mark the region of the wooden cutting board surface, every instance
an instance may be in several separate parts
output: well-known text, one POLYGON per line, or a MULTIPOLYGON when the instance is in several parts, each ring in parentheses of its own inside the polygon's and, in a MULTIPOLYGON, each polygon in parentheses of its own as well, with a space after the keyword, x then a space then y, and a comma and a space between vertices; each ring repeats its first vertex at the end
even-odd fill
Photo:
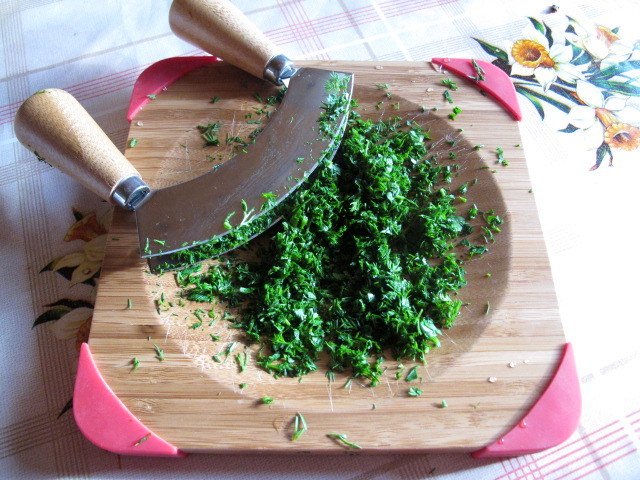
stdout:
MULTIPOLYGON (((346 375, 329 384, 323 369, 302 379, 275 379, 254 365, 256 347, 249 347, 249 367, 241 374, 232 356, 221 364, 210 359, 232 341, 240 341, 234 353, 244 350, 242 335, 219 320, 211 327, 189 328, 196 320, 192 312, 201 305, 189 304, 158 313, 155 303, 162 293, 169 302, 178 294, 173 275, 153 276, 139 256, 134 216, 119 210, 115 213, 97 295, 89 344, 101 375, 127 408, 157 435, 185 452, 297 451, 314 452, 338 452, 344 450, 325 436, 336 431, 361 445, 365 451, 404 452, 443 450, 473 451, 493 442, 517 424, 544 390, 556 368, 565 342, 548 261, 530 183, 517 123, 497 105, 466 82, 457 79, 460 89, 451 94, 463 111, 454 122, 447 119, 453 105, 443 100, 442 74, 434 70, 429 63, 309 62, 305 64, 355 73, 354 97, 360 101, 360 114, 372 118, 399 115, 414 119, 430 129, 438 151, 449 152, 445 139, 458 138, 455 149, 462 167, 452 186, 478 178, 478 184, 468 190, 466 207, 475 202, 481 210, 493 208, 506 222, 487 254, 466 264, 468 284, 458 296, 467 303, 454 327, 444 333, 442 347, 429 353, 427 366, 418 366, 422 383, 409 383, 395 378, 397 361, 388 361, 385 376, 376 388, 367 388, 356 379, 345 389, 346 375), (297 442, 290 442, 295 412, 303 413, 309 429, 297 442), (496 164, 495 148, 501 145, 510 164, 507 168, 496 164), (164 349, 166 358, 162 363, 155 359, 154 342, 164 349), (425 392, 416 399, 407 395, 409 385, 417 386, 425 392), (392 98, 386 98, 376 83, 388 83, 392 98), (258 404, 265 394, 276 399, 271 406, 258 404), (130 371, 133 356, 141 361, 138 370, 130 371), (212 343, 209 333, 220 335, 222 340, 212 343), (472 147, 478 143, 486 146, 477 152, 472 147)), ((196 125, 222 121, 221 139, 226 134, 245 136, 258 125, 248 124, 245 115, 260 106, 253 96, 257 91, 264 98, 273 92, 261 82, 232 67, 220 63, 206 66, 185 75, 147 104, 131 123, 130 136, 139 142, 125 154, 153 187, 168 186, 200 175, 230 156, 233 146, 204 149, 196 125), (213 105, 209 100, 216 95, 222 99, 213 105)))

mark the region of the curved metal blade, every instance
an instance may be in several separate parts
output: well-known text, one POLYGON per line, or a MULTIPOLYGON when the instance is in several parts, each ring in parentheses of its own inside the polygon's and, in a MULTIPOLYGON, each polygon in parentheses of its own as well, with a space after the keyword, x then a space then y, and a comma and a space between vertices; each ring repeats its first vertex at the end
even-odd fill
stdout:
MULTIPOLYGON (((318 121, 323 103, 327 100, 326 83, 333 71, 302 67, 291 79, 283 101, 261 134, 257 136, 256 142, 247 147, 246 153, 240 153, 216 170, 184 183, 153 192, 136 213, 141 256, 146 257, 162 256, 203 243, 214 237, 230 233, 225 226, 226 221, 237 227, 243 219, 243 200, 246 205, 245 211, 255 212, 250 221, 260 217, 264 212, 260 210, 265 200, 262 193, 273 192, 279 203, 304 180, 305 176, 316 168, 321 154, 341 137, 346 126, 347 112, 336 121, 337 140, 322 138, 318 131, 318 121), (228 217, 231 212, 236 212, 232 217, 228 217)), ((349 77, 349 98, 353 87, 353 74, 338 72, 349 77)), ((153 263, 162 263, 158 257, 153 263)))

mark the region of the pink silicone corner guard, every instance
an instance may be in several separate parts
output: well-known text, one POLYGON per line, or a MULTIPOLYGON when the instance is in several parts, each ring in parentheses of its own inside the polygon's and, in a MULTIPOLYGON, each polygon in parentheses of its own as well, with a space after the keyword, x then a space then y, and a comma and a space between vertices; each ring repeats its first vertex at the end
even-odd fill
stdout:
POLYGON ((99 447, 114 453, 126 455, 166 457, 183 457, 187 455, 155 434, 136 418, 113 392, 103 379, 94 361, 88 343, 83 343, 81 348, 73 398, 73 411, 75 420, 79 428, 86 438, 99 447))
POLYGON ((578 427, 581 410, 581 402, 580 387, 571 344, 567 343, 565 347, 557 370, 544 392, 530 410, 515 427, 493 444, 476 451, 471 454, 475 459, 514 456, 535 453, 556 446, 568 439, 578 427))
POLYGON ((148 96, 158 94, 164 88, 191 71, 208 64, 220 61, 218 58, 211 56, 196 56, 192 57, 172 57, 156 62, 148 67, 143 71, 135 82, 131 97, 127 114, 127 120, 131 122, 138 112, 151 100, 148 96))
POLYGON ((444 58, 434 58, 430 61, 434 64, 438 65, 455 74, 474 83, 480 90, 485 92, 497 101, 515 120, 520 121, 522 116, 515 89, 510 77, 502 70, 496 66, 488 62, 480 60, 475 60, 478 65, 485 71, 485 79, 481 81, 474 80, 477 74, 473 66, 472 59, 444 58))

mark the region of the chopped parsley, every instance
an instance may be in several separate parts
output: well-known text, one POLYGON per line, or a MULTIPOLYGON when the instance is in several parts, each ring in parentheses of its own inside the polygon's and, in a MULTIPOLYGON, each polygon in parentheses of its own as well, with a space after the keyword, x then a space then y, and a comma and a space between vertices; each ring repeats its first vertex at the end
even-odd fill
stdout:
POLYGON ((158 344, 153 343, 153 346, 156 354, 155 356, 158 361, 162 361, 165 359, 165 355, 164 350, 157 345, 158 344))
POLYGON ((502 166, 506 166, 510 165, 508 160, 504 158, 504 151, 502 147, 498 146, 495 151, 496 153, 497 159, 496 163, 500 163, 502 166))
POLYGON ((248 358, 246 351, 243 352, 235 355, 235 359, 239 369, 240 374, 241 373, 245 371, 247 366, 248 358))
POLYGON ((420 388, 413 386, 411 387, 410 387, 407 393, 409 396, 413 397, 417 397, 421 395, 422 395, 423 391, 420 388))
MULTIPOLYGON (((228 319, 245 334, 247 340, 265 345, 255 356, 255 364, 276 377, 300 377, 316 370, 321 353, 329 354, 328 371, 349 371, 351 378, 364 378, 377 385, 384 370, 385 350, 398 359, 424 361, 426 353, 440 345, 441 330, 452 326, 463 304, 454 294, 467 283, 461 258, 455 248, 474 228, 457 211, 460 192, 448 187, 458 166, 442 165, 431 152, 430 134, 417 124, 397 117, 378 121, 362 119, 357 112, 352 112, 341 144, 334 159, 330 150, 322 155, 312 181, 305 182, 284 202, 275 206, 276 194, 265 192, 265 211, 256 219, 237 226, 231 224, 232 211, 224 221, 229 234, 194 249, 177 252, 187 264, 212 256, 213 251, 245 242, 281 217, 283 221, 260 237, 260 255, 250 258, 233 254, 221 255, 218 262, 201 271, 191 266, 175 274, 183 298, 198 302, 224 302, 230 308, 238 308, 238 316, 228 319)), ((322 135, 336 135, 332 121, 345 113, 346 84, 338 74, 328 82, 328 96, 318 124, 322 135)), ((500 219, 491 211, 482 214, 488 229, 499 228, 500 219)), ((212 359, 216 361, 231 354, 235 341, 212 359)), ((409 382, 418 379, 417 367, 411 368, 404 378, 409 382)), ((467 243, 472 257, 487 246, 467 243)), ((241 354, 234 355, 241 371, 246 362, 246 357, 241 354)), ((306 429, 306 422, 297 415, 296 431, 306 429)), ((467 215, 474 218, 480 213, 475 204, 467 215)))
POLYGON ((451 90, 455 91, 458 90, 458 86, 457 85, 453 80, 449 78, 444 78, 446 79, 442 79, 442 84, 451 90))
POLYGON ((205 142, 204 146, 218 146, 220 143, 218 136, 220 129, 220 122, 216 122, 205 125, 198 125, 197 128, 200 132, 202 138, 205 142))
POLYGON ((462 111, 462 109, 457 106, 454 106, 451 113, 448 115, 449 119, 454 120, 462 111))

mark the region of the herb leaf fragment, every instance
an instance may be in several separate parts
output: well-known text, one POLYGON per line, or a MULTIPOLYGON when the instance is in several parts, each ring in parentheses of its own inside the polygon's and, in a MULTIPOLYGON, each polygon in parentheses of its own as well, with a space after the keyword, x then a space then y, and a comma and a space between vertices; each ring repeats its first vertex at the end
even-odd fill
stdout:
POLYGON ((456 91, 454 90, 458 90, 458 88, 457 84, 453 80, 449 78, 444 78, 446 79, 442 79, 442 84, 451 90, 456 91))
POLYGON ((301 413, 296 413, 294 417, 294 425, 293 432, 291 437, 291 441, 295 441, 299 439, 308 429, 306 421, 304 417, 301 413))
POLYGON ((140 362, 137 357, 133 357, 130 362, 131 366, 132 364, 131 372, 136 370, 139 367, 140 363, 140 362))
POLYGON ((410 382, 415 380, 419 377, 418 376, 417 366, 415 366, 410 369, 405 378, 405 379, 406 382, 410 382))
POLYGON ((421 395, 422 395, 423 391, 420 388, 413 386, 411 387, 410 387, 407 393, 409 396, 413 397, 417 397, 421 395))
POLYGON ((153 345, 155 352, 155 358, 159 361, 164 361, 165 359, 165 355, 164 350, 157 345, 158 344, 153 343, 153 345))
POLYGON ((338 443, 348 448, 353 449, 363 449, 360 445, 348 440, 346 435, 341 433, 330 433, 326 436, 332 439, 338 443))

